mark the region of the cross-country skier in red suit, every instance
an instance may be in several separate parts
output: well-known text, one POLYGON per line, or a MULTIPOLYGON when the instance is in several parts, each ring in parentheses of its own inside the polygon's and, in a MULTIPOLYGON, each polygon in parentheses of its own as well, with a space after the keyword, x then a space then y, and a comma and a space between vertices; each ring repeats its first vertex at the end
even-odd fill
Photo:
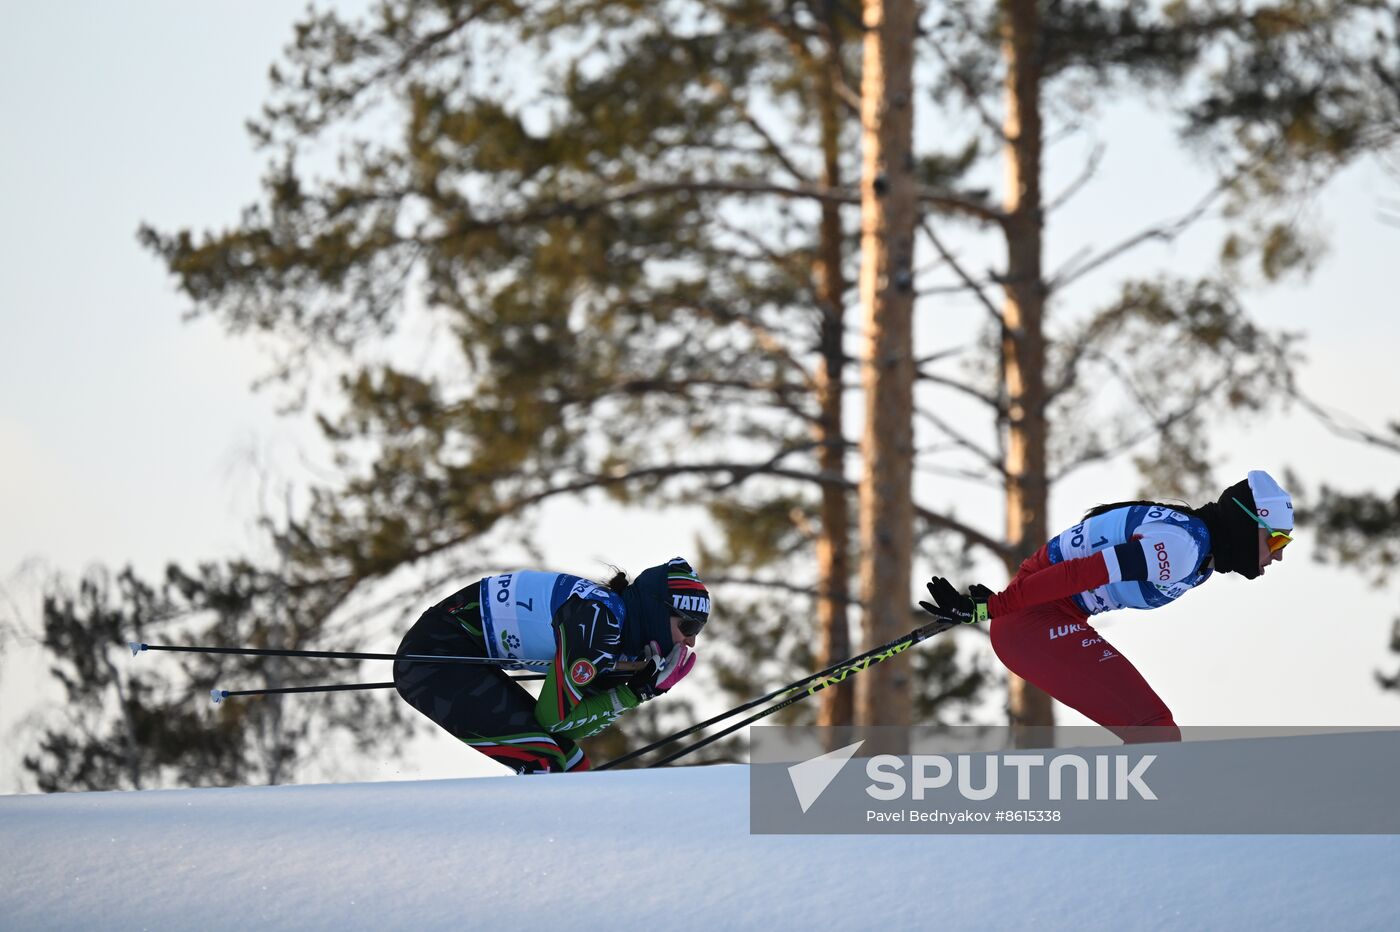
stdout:
POLYGON ((1274 561, 1281 561, 1294 524, 1291 496, 1270 476, 1258 469, 1223 492, 1217 501, 1192 509, 1143 500, 1096 506, 1078 524, 1053 538, 1022 564, 1007 588, 998 594, 975 584, 963 596, 944 578, 934 577, 927 586, 935 604, 920 602, 924 610, 970 622, 989 620, 993 650, 1009 670, 1128 741, 1180 740, 1180 733, 1169 709, 1134 666, 1089 623, 1090 616, 1122 608, 1150 609, 1165 605, 1205 582, 1217 571, 1255 579, 1274 561))

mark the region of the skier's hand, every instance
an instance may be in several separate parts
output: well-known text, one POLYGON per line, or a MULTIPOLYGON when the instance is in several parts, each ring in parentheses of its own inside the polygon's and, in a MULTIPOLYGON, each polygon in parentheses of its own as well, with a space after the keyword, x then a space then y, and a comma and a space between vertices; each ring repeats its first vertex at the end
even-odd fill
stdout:
POLYGON ((663 656, 656 641, 651 641, 645 649, 646 666, 627 682, 637 696, 644 701, 666 692, 690 672, 696 661, 696 653, 683 642, 676 643, 668 654, 663 656))
POLYGON ((977 584, 970 586, 968 595, 962 595, 944 578, 934 576, 926 586, 935 604, 921 601, 919 606, 933 615, 955 621, 966 623, 974 623, 988 620, 989 614, 987 603, 993 593, 987 587, 977 584))

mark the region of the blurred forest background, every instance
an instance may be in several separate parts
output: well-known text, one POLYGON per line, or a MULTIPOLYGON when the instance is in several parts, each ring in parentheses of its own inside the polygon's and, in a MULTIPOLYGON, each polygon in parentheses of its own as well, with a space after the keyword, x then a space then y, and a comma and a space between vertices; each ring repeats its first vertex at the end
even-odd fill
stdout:
MULTIPOLYGON (((383 2, 310 8, 291 27, 246 130, 266 174, 238 217, 143 214, 138 243, 178 291, 192 323, 257 349, 260 391, 288 419, 318 432, 316 477, 263 496, 257 545, 219 559, 188 560, 174 541, 163 574, 113 565, 43 575, 41 609, 7 601, 3 650, 34 640, 64 697, 29 716, 18 751, 24 787, 41 791, 282 782, 341 773, 337 760, 399 753, 421 722, 382 692, 314 694, 207 705, 210 687, 267 688, 365 679, 351 662, 186 655, 129 658, 126 641, 314 649, 388 649, 424 607, 479 576, 523 565, 606 576, 607 570, 552 563, 561 502, 576 502, 567 531, 605 557, 631 534, 615 512, 674 516, 674 533, 648 543, 653 564, 684 552, 711 586, 717 606, 693 683, 590 743, 599 760, 910 630, 928 572, 997 586, 1053 533, 1051 496, 1080 472, 1120 462, 1138 479, 1071 508, 1140 495, 1200 502, 1240 476, 1222 473, 1215 440, 1267 419, 1317 422, 1355 448, 1400 455, 1400 420, 1375 428, 1319 402, 1300 386, 1307 339, 1255 313, 1261 294, 1305 281, 1332 259, 1321 212, 1334 177, 1358 163, 1393 167, 1400 152, 1400 5, 1393 0, 1135 2, 1028 0, 632 0, 383 2), (1176 142, 1127 189, 1102 169, 1125 124, 1108 116, 1126 104, 1154 113, 1176 142), (1056 219, 1083 199, 1110 205, 1120 237, 1079 241, 1056 219), (1156 189, 1171 161, 1190 161, 1199 189, 1156 189)), ((1054 722, 1049 698, 998 668, 968 629, 791 708, 786 721, 919 723, 998 720, 1027 728, 1054 722)), ((1363 489, 1318 472, 1289 475, 1312 556, 1337 565, 1336 589, 1308 608, 1311 624, 1342 624, 1351 587, 1386 584, 1400 552, 1400 482, 1363 489)), ((1374 647, 1375 689, 1400 691, 1400 624, 1374 647)), ((1374 208, 1376 236, 1400 236, 1400 175, 1374 208)), ((1293 450, 1260 450, 1251 465, 1282 473, 1293 450)), ((1393 403, 1392 373, 1357 376, 1393 403)), ((1396 298, 1375 293, 1374 314, 1394 314, 1396 298)))

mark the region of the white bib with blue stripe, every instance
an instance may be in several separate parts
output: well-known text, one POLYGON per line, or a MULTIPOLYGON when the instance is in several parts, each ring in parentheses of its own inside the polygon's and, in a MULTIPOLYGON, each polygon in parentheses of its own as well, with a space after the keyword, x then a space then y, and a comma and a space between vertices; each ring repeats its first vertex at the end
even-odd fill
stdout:
POLYGON ((523 570, 484 578, 481 582, 481 609, 483 628, 489 654, 492 658, 543 660, 553 659, 556 645, 552 621, 556 612, 572 595, 604 602, 619 620, 623 613, 620 599, 610 590, 590 580, 564 574, 523 570))
POLYGON ((1110 583, 1072 596, 1077 606, 1091 615, 1122 608, 1149 609, 1165 605, 1206 580, 1212 571, 1201 567, 1210 546, 1209 533, 1200 519, 1162 505, 1131 505, 1109 511, 1086 520, 1050 540, 1047 546, 1048 559, 1053 564, 1102 552, 1109 567, 1110 583), (1113 548, 1134 540, 1140 540, 1147 560, 1148 579, 1144 581, 1123 580, 1113 548))

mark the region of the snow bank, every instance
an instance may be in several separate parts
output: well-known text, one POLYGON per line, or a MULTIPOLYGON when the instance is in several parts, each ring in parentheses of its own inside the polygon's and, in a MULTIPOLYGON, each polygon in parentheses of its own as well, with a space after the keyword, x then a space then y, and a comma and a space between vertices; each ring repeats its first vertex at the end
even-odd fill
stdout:
POLYGON ((1065 836, 750 836, 747 767, 723 766, 556 776, 341 785, 0 797, 0 929, 336 929, 756 929, 810 927, 1141 929, 1160 928, 1389 929, 1400 911, 1400 838, 1389 836, 1065 836))

